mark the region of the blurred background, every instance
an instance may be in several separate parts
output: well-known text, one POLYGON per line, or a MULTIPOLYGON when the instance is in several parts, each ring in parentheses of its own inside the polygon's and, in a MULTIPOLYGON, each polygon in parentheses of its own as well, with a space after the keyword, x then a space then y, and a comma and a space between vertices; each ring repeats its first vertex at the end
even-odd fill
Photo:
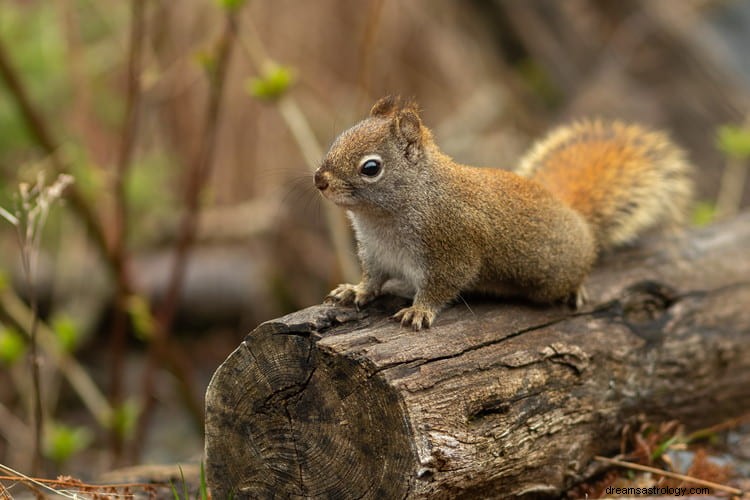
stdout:
POLYGON ((90 477, 120 465, 187 460, 202 453, 202 397, 212 372, 258 323, 319 302, 336 283, 359 278, 352 238, 342 214, 321 200, 312 184, 312 172, 335 135, 363 117, 377 98, 390 93, 416 98, 442 149, 462 163, 510 168, 532 141, 554 125, 581 116, 621 118, 668 130, 698 167, 698 195, 692 219, 696 225, 732 215, 750 200, 746 177, 750 143, 750 3, 740 0, 628 1, 396 0, 273 0, 5 0, 0 7, 0 207, 6 209, 0 223, 0 463, 22 470, 90 477), (32 329, 38 341, 41 393, 36 398, 30 360, 32 329), (73 184, 59 194, 60 174, 72 174, 73 184), (45 458, 34 461, 35 447, 45 458), (35 421, 42 422, 39 441, 35 421))

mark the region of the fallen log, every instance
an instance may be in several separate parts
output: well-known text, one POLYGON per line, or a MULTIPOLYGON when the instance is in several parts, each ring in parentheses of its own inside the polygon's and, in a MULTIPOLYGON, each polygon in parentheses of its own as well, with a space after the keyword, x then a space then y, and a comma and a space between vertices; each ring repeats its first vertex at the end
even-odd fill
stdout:
POLYGON ((468 498, 558 494, 586 476, 592 457, 618 450, 622 425, 640 416, 655 422, 677 418, 690 427, 703 427, 750 410, 750 212, 735 219, 674 238, 653 239, 605 258, 587 283, 590 305, 575 313, 561 306, 539 307, 520 302, 474 299, 445 310, 430 330, 414 333, 387 319, 404 302, 389 296, 362 310, 315 306, 263 324, 253 331, 216 371, 206 394, 206 478, 215 498, 400 498, 468 498))

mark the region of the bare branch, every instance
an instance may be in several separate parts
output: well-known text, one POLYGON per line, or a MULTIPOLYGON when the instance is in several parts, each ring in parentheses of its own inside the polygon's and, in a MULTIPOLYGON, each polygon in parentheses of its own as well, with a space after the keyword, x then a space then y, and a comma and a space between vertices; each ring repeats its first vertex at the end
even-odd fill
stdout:
POLYGON ((173 356, 170 358, 167 346, 179 299, 179 294, 183 284, 189 255, 196 236, 201 194, 211 172, 221 116, 226 77, 231 56, 238 10, 227 8, 224 21, 224 27, 216 51, 215 65, 209 72, 209 97, 204 117, 204 127, 200 149, 188 171, 184 202, 185 207, 180 224, 171 271, 164 299, 156 315, 157 323, 153 338, 149 348, 147 364, 144 370, 142 394, 144 399, 133 445, 135 449, 134 455, 138 454, 140 445, 145 441, 148 425, 154 406, 154 378, 158 359, 170 361, 180 383, 189 408, 198 422, 202 423, 202 404, 194 401, 194 392, 189 386, 189 370, 173 356))
MULTIPOLYGON (((122 387, 123 355, 128 322, 128 300, 132 293, 131 279, 129 275, 129 255, 127 247, 128 229, 128 210, 126 192, 126 179, 131 166, 136 142, 139 119, 139 110, 142 92, 140 84, 145 23, 145 11, 144 0, 132 0, 126 96, 126 109, 123 123, 119 153, 113 179, 114 209, 113 232, 111 250, 115 276, 116 288, 115 309, 110 340, 110 400, 115 407, 122 403, 122 387)), ((122 437, 117 429, 113 429, 112 437, 112 446, 115 457, 122 453, 122 437)))

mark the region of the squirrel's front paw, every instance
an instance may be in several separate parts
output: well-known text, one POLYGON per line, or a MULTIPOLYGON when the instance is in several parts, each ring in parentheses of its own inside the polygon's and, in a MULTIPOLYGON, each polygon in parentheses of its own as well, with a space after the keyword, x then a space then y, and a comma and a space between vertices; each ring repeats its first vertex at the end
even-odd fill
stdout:
POLYGON ((432 309, 416 306, 412 306, 407 308, 402 309, 393 315, 393 319, 400 321, 402 326, 408 327, 411 326, 416 332, 424 328, 429 328, 436 317, 436 312, 432 309))
POLYGON ((375 298, 375 294, 364 291, 362 285, 341 284, 327 295, 324 300, 324 304, 333 305, 340 305, 345 306, 354 305, 358 308, 366 304, 375 298))

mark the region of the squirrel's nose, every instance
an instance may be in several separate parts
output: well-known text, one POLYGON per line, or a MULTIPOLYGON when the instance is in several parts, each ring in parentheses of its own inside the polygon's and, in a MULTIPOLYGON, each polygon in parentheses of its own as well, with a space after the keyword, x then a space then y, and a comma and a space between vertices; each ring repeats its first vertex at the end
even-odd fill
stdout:
POLYGON ((319 170, 317 170, 314 175, 314 179, 315 185, 318 189, 322 191, 328 188, 329 183, 325 175, 319 170))

